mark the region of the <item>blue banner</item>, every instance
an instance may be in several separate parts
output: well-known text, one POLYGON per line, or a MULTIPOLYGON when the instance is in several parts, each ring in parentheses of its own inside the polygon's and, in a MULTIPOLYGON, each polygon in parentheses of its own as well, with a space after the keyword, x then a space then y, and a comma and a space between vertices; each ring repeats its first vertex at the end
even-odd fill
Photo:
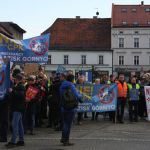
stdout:
POLYGON ((28 63, 36 62, 39 63, 46 63, 48 60, 48 55, 49 41, 50 35, 48 34, 32 38, 24 40, 14 40, 9 38, 2 34, 0 34, 0 54, 3 58, 4 59, 8 59, 12 62, 18 62, 23 63, 21 62, 28 63))
POLYGON ((92 85, 88 84, 90 85, 76 85, 77 88, 80 93, 84 95, 84 103, 80 104, 79 105, 77 109, 78 112, 103 112, 112 111, 116 111, 117 103, 117 84, 105 85, 92 85))
POLYGON ((5 64, 2 58, 1 56, 0 58, 0 101, 2 101, 3 100, 8 88, 9 88, 10 82, 10 63, 9 62, 5 62, 5 64))

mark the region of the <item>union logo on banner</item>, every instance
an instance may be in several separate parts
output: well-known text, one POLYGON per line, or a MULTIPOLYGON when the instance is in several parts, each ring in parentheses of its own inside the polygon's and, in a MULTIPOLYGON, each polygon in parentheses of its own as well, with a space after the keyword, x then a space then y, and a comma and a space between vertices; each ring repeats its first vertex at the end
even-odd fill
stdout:
POLYGON ((32 38, 30 42, 29 46, 36 55, 44 55, 48 50, 48 44, 49 46, 48 41, 48 40, 44 38, 38 37, 36 38, 32 38))

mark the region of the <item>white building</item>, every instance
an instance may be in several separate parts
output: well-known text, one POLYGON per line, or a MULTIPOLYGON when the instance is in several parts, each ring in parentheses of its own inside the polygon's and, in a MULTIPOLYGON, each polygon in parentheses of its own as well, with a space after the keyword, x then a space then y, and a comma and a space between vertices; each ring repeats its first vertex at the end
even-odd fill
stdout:
POLYGON ((150 70, 150 16, 150 5, 145 5, 142 1, 141 5, 114 5, 113 3, 112 10, 112 20, 111 41, 111 48, 112 48, 114 52, 113 57, 114 71, 118 73, 119 72, 123 72, 128 75, 130 75, 130 73, 134 73, 141 74, 145 71, 146 71, 150 70))
POLYGON ((77 18, 71 19, 57 19, 51 27, 44 32, 42 33, 49 33, 51 34, 49 54, 49 59, 48 63, 45 67, 46 71, 49 72, 56 71, 58 66, 59 65, 63 65, 67 70, 71 70, 75 73, 84 70, 92 71, 96 77, 101 76, 106 74, 108 75, 112 74, 112 61, 111 38, 111 20, 109 19, 99 19, 95 17, 96 18, 90 19, 82 19, 78 17, 77 18))

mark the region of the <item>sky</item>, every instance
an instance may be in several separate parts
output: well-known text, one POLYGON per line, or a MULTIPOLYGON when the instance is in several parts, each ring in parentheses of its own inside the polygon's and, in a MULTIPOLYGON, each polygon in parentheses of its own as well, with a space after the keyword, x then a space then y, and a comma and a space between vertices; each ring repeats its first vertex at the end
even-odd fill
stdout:
MULTIPOLYGON (((111 11, 112 3, 117 4, 140 4, 142 0, 0 0, 0 21, 10 21, 16 23, 28 33, 24 33, 24 39, 34 37, 39 35, 48 28, 52 25, 57 18, 76 18, 74 17, 79 16, 82 18, 91 18, 96 15, 96 11, 99 11, 99 17, 102 18, 106 18, 111 17, 111 11)), ((150 0, 144 0, 144 4, 150 4, 150 0)))

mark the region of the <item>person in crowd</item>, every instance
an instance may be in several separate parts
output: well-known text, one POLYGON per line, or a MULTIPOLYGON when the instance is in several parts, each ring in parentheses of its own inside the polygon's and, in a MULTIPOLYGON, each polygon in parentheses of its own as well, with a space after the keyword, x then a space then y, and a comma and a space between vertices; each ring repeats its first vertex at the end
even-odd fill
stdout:
POLYGON ((129 102, 129 118, 130 122, 133 122, 133 119, 136 123, 138 120, 138 106, 139 96, 140 92, 139 94, 140 85, 136 82, 136 78, 134 77, 131 78, 131 83, 128 84, 129 102))
POLYGON ((22 118, 22 115, 24 111, 25 107, 24 102, 25 104, 25 88, 22 82, 23 78, 21 74, 17 74, 19 75, 16 75, 16 79, 15 80, 16 84, 14 88, 12 89, 11 96, 11 105, 10 109, 11 107, 12 117, 12 134, 11 141, 7 144, 6 145, 7 148, 12 148, 16 146, 24 146, 24 130, 22 118), (16 142, 17 136, 19 133, 19 140, 20 141, 16 142))
MULTIPOLYGON (((109 118, 111 122, 112 120, 114 124, 115 122, 115 120, 116 112, 112 111, 110 112, 109 113, 109 118)), ((109 82, 108 80, 108 84, 112 84, 115 83, 116 77, 115 79, 115 75, 111 74, 110 77, 109 82)))
POLYGON ((126 103, 127 95, 127 82, 126 84, 124 74, 119 74, 118 81, 116 81, 116 82, 118 86, 118 90, 117 103, 117 118, 119 122, 120 123, 124 123, 124 119, 123 121, 124 117, 124 111, 126 103))
POLYGON ((60 142, 65 146, 73 145, 74 144, 70 143, 69 139, 71 127, 74 117, 75 113, 75 109, 76 109, 75 107, 68 109, 70 108, 66 108, 64 101, 64 96, 63 96, 66 89, 70 88, 70 89, 72 93, 76 98, 75 101, 81 101, 82 97, 83 96, 79 94, 76 89, 74 84, 71 82, 69 82, 74 80, 74 76, 73 75, 69 75, 67 78, 69 81, 66 80, 66 75, 62 73, 60 77, 60 79, 62 82, 60 88, 61 105, 62 117, 63 126, 62 133, 62 137, 60 142))
POLYGON ((102 78, 101 84, 110 84, 110 83, 108 75, 104 75, 102 78))
POLYGON ((41 127, 43 124, 43 120, 41 111, 41 107, 42 95, 42 87, 41 86, 42 78, 38 76, 36 78, 35 87, 38 89, 39 93, 38 91, 37 101, 35 103, 35 127, 41 127))
POLYGON ((35 121, 36 105, 37 102, 40 98, 40 92, 38 87, 35 82, 36 78, 36 76, 32 75, 30 77, 29 75, 28 82, 28 83, 26 87, 26 104, 25 115, 24 120, 25 132, 26 134, 28 129, 29 130, 31 135, 32 135, 36 134, 33 132, 35 125, 35 121))
MULTIPOLYGON (((79 72, 78 80, 77 78, 76 84, 81 84, 81 85, 85 84, 85 76, 83 72, 81 72, 80 74, 79 72)), ((77 123, 78 125, 82 125, 83 116, 83 112, 78 112, 77 115, 77 123)), ((82 90, 81 92, 83 92, 82 90)), ((86 118, 86 115, 85 116, 86 118)))
MULTIPOLYGON (((97 116, 98 118, 98 113, 96 112, 92 112, 92 120, 91 118, 92 121, 96 119, 97 116)), ((94 85, 95 84, 96 85, 100 85, 100 80, 101 79, 97 78, 96 77, 94 85)))
POLYGON ((41 65, 39 68, 38 77, 42 79, 41 81, 41 85, 42 89, 41 87, 42 93, 40 94, 42 94, 41 109, 42 117, 43 119, 47 119, 47 102, 48 88, 48 79, 44 71, 44 69, 41 65))
POLYGON ((60 77, 58 76, 56 77, 55 77, 49 89, 49 110, 50 108, 49 112, 52 120, 50 121, 52 121, 50 125, 53 125, 55 130, 57 131, 61 130, 61 118, 60 105, 61 107, 60 103, 61 104, 59 91, 61 83, 60 81, 60 77))
POLYGON ((150 82, 149 83, 149 78, 148 74, 144 74, 141 78, 140 83, 141 81, 140 86, 140 94, 139 98, 140 96, 139 101, 139 108, 138 113, 141 119, 144 119, 144 117, 147 117, 147 110, 146 106, 145 95, 144 86, 149 86, 150 82))
MULTIPOLYGON (((111 81, 110 83, 108 75, 103 75, 102 79, 101 80, 101 84, 111 84, 111 81)), ((104 119, 105 119, 108 113, 109 115, 109 112, 108 112, 104 112, 103 114, 102 112, 104 119)), ((98 120, 98 117, 100 113, 98 111, 95 116, 95 120, 98 120)))

